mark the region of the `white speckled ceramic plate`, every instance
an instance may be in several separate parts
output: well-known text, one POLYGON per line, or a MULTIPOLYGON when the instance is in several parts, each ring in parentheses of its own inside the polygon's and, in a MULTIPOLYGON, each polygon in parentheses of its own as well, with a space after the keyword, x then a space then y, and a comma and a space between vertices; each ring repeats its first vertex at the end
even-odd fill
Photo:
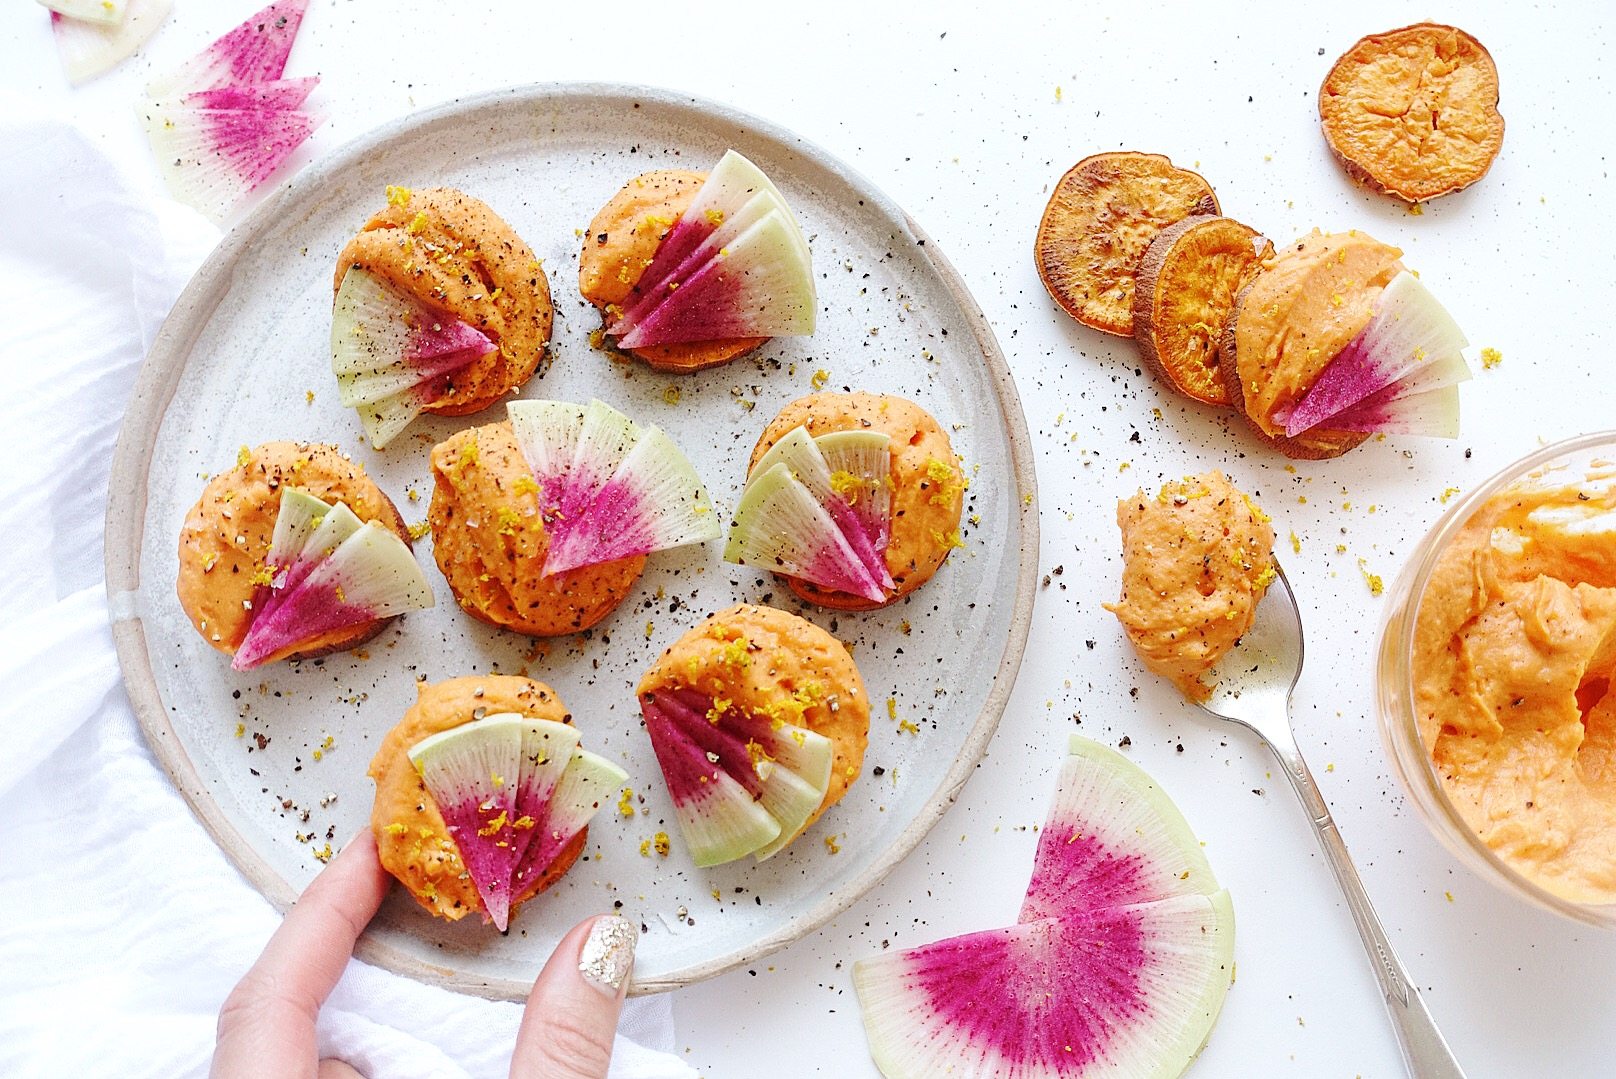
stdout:
POLYGON ((413 976, 484 995, 519 998, 560 934, 582 917, 616 907, 646 927, 636 967, 636 992, 663 990, 749 962, 819 926, 870 888, 936 823, 980 758, 1006 703, 1026 642, 1038 547, 1033 470, 1021 408, 1003 354, 958 276, 901 210, 848 168, 793 136, 726 108, 643 88, 573 85, 522 88, 452 103, 390 125, 301 173, 226 237, 180 298, 147 360, 117 448, 108 521, 107 576, 117 647, 131 696, 152 747, 210 832, 264 894, 284 909, 320 867, 314 853, 365 826, 374 789, 364 773, 379 739, 415 697, 415 682, 481 672, 527 673, 554 685, 575 715, 588 747, 623 764, 642 800, 631 818, 608 808, 592 823, 587 854, 557 887, 521 909, 504 938, 471 917, 455 925, 430 918, 397 888, 360 944, 363 958, 413 976), (775 860, 696 870, 685 853, 632 690, 653 656, 706 613, 745 599, 802 610, 773 580, 721 563, 717 544, 654 555, 631 598, 591 633, 542 644, 474 622, 457 608, 422 541, 417 548, 437 593, 436 609, 403 617, 361 653, 237 674, 193 632, 174 597, 178 529, 208 474, 233 465, 239 447, 275 438, 337 442, 359 460, 412 521, 422 520, 431 489, 428 447, 465 424, 502 419, 502 405, 471 419, 424 418, 380 454, 365 446, 355 414, 339 406, 327 354, 333 261, 345 241, 381 203, 386 184, 455 186, 486 200, 534 247, 548 271, 557 315, 549 373, 528 383, 523 396, 605 401, 667 430, 691 456, 720 506, 734 504, 749 451, 764 423, 826 370, 830 386, 904 394, 942 420, 971 472, 964 548, 906 602, 866 615, 801 612, 851 644, 875 705, 865 770, 842 803, 775 860), (730 146, 752 158, 776 181, 804 223, 820 278, 821 317, 813 338, 772 342, 756 355, 699 375, 672 378, 609 359, 587 342, 599 319, 576 292, 578 236, 597 209, 631 176, 656 167, 708 168, 730 146), (660 830, 674 836, 670 856, 642 855, 642 844, 660 830), (888 717, 887 698, 920 732, 908 734, 888 717))

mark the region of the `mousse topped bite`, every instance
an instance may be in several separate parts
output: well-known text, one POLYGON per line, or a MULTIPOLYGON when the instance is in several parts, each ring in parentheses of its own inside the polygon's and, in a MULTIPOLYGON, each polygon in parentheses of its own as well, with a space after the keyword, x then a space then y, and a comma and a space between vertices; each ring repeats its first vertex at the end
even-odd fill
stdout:
POLYGON ((281 659, 305 659, 356 647, 379 633, 396 614, 433 606, 432 592, 409 547, 409 532, 396 508, 359 466, 331 445, 271 441, 255 448, 241 447, 235 467, 213 477, 187 515, 179 540, 177 590, 180 603, 200 635, 214 648, 233 657, 233 666, 241 671, 281 659))
POLYGON ((864 393, 820 393, 789 403, 762 433, 751 457, 748 478, 731 526, 724 560, 780 574, 799 597, 824 607, 858 610, 885 606, 909 594, 935 574, 953 548, 963 545, 959 526, 968 481, 940 423, 920 406, 901 397, 864 393))
POLYGON ((760 861, 776 854, 841 798, 859 772, 868 734, 869 705, 863 682, 846 648, 826 631, 798 616, 769 607, 741 604, 713 615, 696 625, 665 651, 640 680, 637 693, 645 725, 672 798, 680 829, 697 866, 710 866, 752 855, 760 861))
POLYGON ((382 865, 406 887, 419 904, 434 915, 453 921, 475 912, 503 933, 515 908, 556 883, 577 860, 586 841, 588 820, 626 783, 627 774, 611 762, 580 748, 580 736, 565 705, 548 685, 522 677, 489 675, 463 677, 419 687, 417 701, 385 736, 368 770, 377 787, 371 820, 382 865))
POLYGON ((434 489, 429 511, 435 558, 463 610, 496 626, 543 637, 575 633, 595 625, 623 600, 643 570, 647 554, 717 538, 721 530, 703 483, 682 451, 658 427, 639 424, 603 402, 518 401, 509 405, 509 421, 459 431, 431 451, 434 489))
POLYGON ((632 178, 591 220, 580 255, 580 292, 604 314, 601 339, 660 370, 686 372, 721 364, 753 350, 771 337, 809 335, 814 331, 817 304, 809 245, 790 207, 768 177, 745 157, 731 149, 709 173, 661 169, 632 178))
POLYGON ((1276 573, 1272 556, 1273 532, 1269 518, 1251 498, 1234 487, 1219 470, 1164 483, 1154 498, 1141 491, 1117 504, 1117 519, 1121 530, 1124 561, 1121 598, 1105 607, 1117 616, 1136 652, 1152 672, 1170 680, 1186 697, 1196 701, 1206 701, 1213 687, 1203 679, 1254 623, 1256 607, 1276 573))
POLYGON ((447 187, 413 191, 390 185, 385 205, 340 252, 334 277, 335 297, 331 337, 332 363, 343 405, 357 409, 367 437, 376 449, 383 448, 422 412, 456 416, 479 412, 527 382, 539 368, 549 342, 553 313, 547 278, 531 249, 490 207, 468 194, 447 187))

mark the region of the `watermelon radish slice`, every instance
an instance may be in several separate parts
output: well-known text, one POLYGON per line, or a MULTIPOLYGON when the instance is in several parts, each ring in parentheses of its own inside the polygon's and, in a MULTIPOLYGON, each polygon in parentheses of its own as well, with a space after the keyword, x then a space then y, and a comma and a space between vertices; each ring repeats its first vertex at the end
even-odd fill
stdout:
POLYGON ((122 19, 112 23, 88 21, 65 16, 56 10, 51 13, 51 25, 60 61, 71 84, 80 85, 110 70, 139 50, 169 16, 172 0, 128 0, 122 19))
POLYGON ((219 38, 176 70, 151 82, 147 92, 154 97, 165 97, 213 88, 270 82, 281 79, 309 0, 276 0, 219 38))
POLYGON ((528 722, 520 715, 499 713, 431 735, 411 748, 408 754, 438 808, 484 904, 486 915, 502 933, 507 927, 511 896, 511 883, 518 857, 517 799, 523 764, 523 744, 528 722))
POLYGON ((613 764, 579 749, 577 731, 564 724, 503 712, 474 720, 427 737, 408 752, 446 823, 485 908, 485 915, 502 933, 507 929, 512 899, 521 897, 529 882, 541 877, 610 795, 627 780, 627 774, 613 764))
POLYGON ((642 696, 641 710, 674 804, 676 817, 696 866, 707 867, 753 854, 762 861, 794 838, 822 803, 829 785, 833 748, 827 738, 805 728, 752 715, 689 690, 675 690, 642 696))
POLYGON ((857 962, 853 974, 873 1058, 886 1079, 941 1076, 1083 1079, 1102 1076, 1135 1079, 1177 1079, 1205 1044, 1229 987, 1233 966, 1233 913, 1226 891, 1207 895, 1187 894, 1151 903, 1106 907, 958 937, 857 962))
POLYGON ((375 449, 383 449, 428 404, 448 391, 451 376, 498 347, 484 334, 464 322, 434 315, 366 270, 355 267, 346 272, 334 300, 331 337, 332 367, 338 382, 340 402, 346 407, 357 408, 367 437, 375 449))
POLYGON ((875 576, 827 511, 784 462, 778 462, 748 481, 736 510, 723 556, 725 562, 756 567, 881 602, 887 597, 882 579, 875 576))
POLYGON ((317 127, 321 120, 305 111, 272 107, 207 109, 178 101, 147 101, 142 116, 161 174, 174 197, 220 223, 251 193, 268 180, 317 127))
POLYGON ((128 0, 38 0, 42 5, 58 15, 70 19, 105 25, 117 25, 124 19, 128 0))
POLYGON ((543 574, 548 577, 576 569, 717 538, 721 531, 704 485, 683 452, 657 426, 636 424, 622 413, 597 400, 583 406, 551 401, 517 401, 508 406, 513 432, 540 489, 541 507, 549 539, 543 574))
POLYGON ((1375 313, 1365 328, 1324 369, 1307 393, 1291 408, 1275 414, 1291 437, 1327 422, 1332 429, 1357 430, 1338 426, 1333 418, 1383 390, 1415 378, 1421 379, 1414 392, 1441 388, 1470 377, 1461 353, 1468 343, 1461 330, 1435 297, 1414 275, 1404 270, 1391 280, 1375 303, 1375 313))
POLYGON ((1210 894, 1219 888, 1197 838, 1174 803, 1148 775, 1116 751, 1075 735, 1057 780, 1056 793, 1040 836, 1030 883, 1018 921, 1027 922, 1087 910, 1149 902, 1187 894, 1210 894))
POLYGON ((575 750, 565 767, 560 779, 543 812, 532 817, 536 823, 531 833, 532 837, 513 875, 511 894, 520 897, 531 881, 542 877, 553 865, 562 852, 595 814, 628 779, 627 773, 614 764, 584 750, 575 750))
POLYGON ((824 454, 822 440, 810 437, 806 429, 799 426, 780 438, 757 462, 749 476, 763 475, 777 463, 784 464, 827 513, 872 576, 885 590, 894 587, 883 557, 888 538, 890 506, 887 485, 890 437, 875 431, 848 431, 823 437, 839 456, 835 467, 824 454), (883 498, 879 504, 868 495, 878 489, 883 498), (862 497, 863 512, 857 509, 862 497))
POLYGON ((634 324, 617 323, 607 331, 618 336, 621 348, 632 349, 695 341, 811 334, 814 330, 816 298, 811 262, 802 257, 797 225, 778 208, 763 217, 682 281, 668 283, 660 303, 634 324))
POLYGON ((362 523, 342 502, 331 506, 301 491, 284 487, 265 569, 270 583, 254 590, 251 623, 232 660, 235 670, 247 670, 292 647, 333 631, 433 605, 433 593, 411 551, 397 535, 376 523, 362 523))
POLYGON ((658 247, 650 265, 642 273, 632 293, 638 298, 616 322, 625 329, 633 325, 664 297, 669 281, 682 281, 772 209, 780 209, 794 224, 800 258, 811 262, 807 241, 780 192, 757 166, 735 150, 728 150, 709 174, 701 189, 658 247))
POLYGON ((1432 437, 1457 438, 1459 434, 1459 390, 1455 384, 1413 393, 1402 393, 1400 383, 1389 387, 1331 418, 1330 427, 1341 431, 1420 435, 1432 437))

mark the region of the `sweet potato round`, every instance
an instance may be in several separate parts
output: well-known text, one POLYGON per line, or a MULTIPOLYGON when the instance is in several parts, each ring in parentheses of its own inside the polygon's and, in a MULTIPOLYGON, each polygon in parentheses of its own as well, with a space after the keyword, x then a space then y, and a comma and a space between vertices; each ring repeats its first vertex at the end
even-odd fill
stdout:
POLYGON ((1133 306, 1134 336, 1147 363, 1178 392, 1198 402, 1227 407, 1232 403, 1220 366, 1225 328, 1231 318, 1237 294, 1257 275, 1274 252, 1272 243, 1249 227, 1227 217, 1197 215, 1170 226, 1153 238, 1141 262, 1133 306))
POLYGON ((1174 167, 1166 156, 1133 152, 1113 152, 1093 155, 1077 163, 1058 182, 1041 219, 1035 243, 1035 258, 1041 279, 1053 298, 1079 322, 1105 332, 1125 336, 1133 333, 1133 293, 1140 261, 1151 240, 1165 227, 1195 214, 1218 214, 1219 208, 1211 187, 1197 173, 1174 167))
POLYGON ((1499 97, 1498 71, 1489 53, 1474 37, 1452 26, 1424 22, 1360 39, 1330 70, 1319 92, 1319 114, 1326 143, 1354 179, 1374 189, 1414 203, 1461 190, 1484 176, 1501 149, 1505 123, 1497 108, 1499 97))

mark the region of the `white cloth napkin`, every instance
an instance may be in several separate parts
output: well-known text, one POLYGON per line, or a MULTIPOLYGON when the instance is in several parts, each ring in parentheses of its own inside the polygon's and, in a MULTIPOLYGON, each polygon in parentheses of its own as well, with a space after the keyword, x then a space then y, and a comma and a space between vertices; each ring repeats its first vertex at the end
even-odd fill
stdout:
MULTIPOLYGON (((37 116, 38 106, 0 93, 0 428, 9 449, 0 465, 0 818, 6 835, 0 865, 0 1074, 7 1076, 192 1076, 207 1072, 218 1005, 279 923, 277 915, 215 847, 145 747, 121 684, 108 625, 102 570, 103 524, 111 451, 140 360, 185 279, 218 239, 218 231, 118 170, 83 131, 37 116)), ((505 1076, 520 1016, 519 1005, 474 999, 417 983, 354 961, 320 1016, 320 1051, 346 1059, 371 1078, 505 1076)), ((627 1002, 610 1073, 621 1079, 686 1079, 696 1072, 667 1052, 674 1040, 670 999, 664 996, 627 1002)))

